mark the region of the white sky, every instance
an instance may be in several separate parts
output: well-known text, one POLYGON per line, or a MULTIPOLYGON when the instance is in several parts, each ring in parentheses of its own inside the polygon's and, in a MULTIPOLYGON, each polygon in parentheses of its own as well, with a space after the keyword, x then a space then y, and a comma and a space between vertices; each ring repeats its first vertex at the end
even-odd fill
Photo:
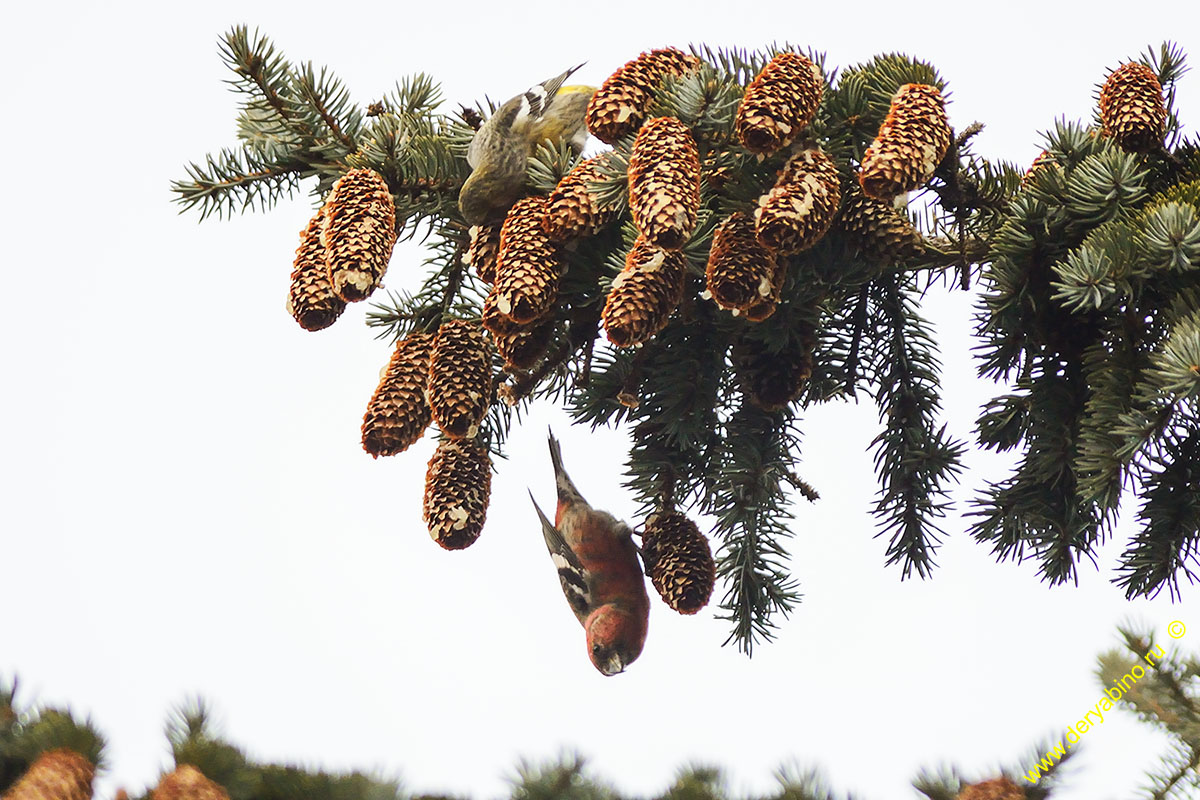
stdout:
MULTIPOLYGON (((919 767, 953 762, 979 777, 1075 721, 1099 699, 1093 662, 1123 619, 1190 624, 1183 646, 1200 647, 1199 589, 1186 590, 1183 603, 1126 601, 1110 579, 1130 526, 1102 551, 1099 571, 1083 569, 1079 587, 1045 588, 1032 565, 997 565, 953 517, 934 580, 899 582, 867 513, 876 486, 865 448, 878 427, 871 403, 810 412, 800 472, 823 493, 820 504, 798 506, 792 550, 805 601, 752 661, 721 645, 728 628, 709 611, 684 619, 655 601, 645 654, 626 674, 605 680, 587 663, 582 633, 563 601, 525 490, 549 503, 553 491, 543 432, 552 423, 585 496, 628 519, 636 509, 621 484, 626 434, 569 427, 563 413, 543 407, 511 438, 511 458, 495 479, 487 528, 471 550, 447 554, 427 539, 419 509, 429 438, 397 458, 372 461, 359 447, 360 418, 389 350, 363 326, 364 302, 322 334, 304 333, 282 309, 294 250, 312 209, 307 196, 223 223, 178 215, 167 187, 187 163, 235 142, 235 96, 226 89, 216 41, 234 23, 261 27, 291 59, 331 65, 364 105, 416 70, 434 74, 452 102, 504 97, 585 58, 579 79, 596 84, 644 48, 693 42, 754 47, 783 40, 827 50, 830 65, 847 65, 896 49, 933 61, 950 83, 952 124, 988 123, 976 142, 982 154, 1029 163, 1054 117, 1088 118, 1104 70, 1172 36, 1200 59, 1199 12, 1185 1, 1141 7, 1013 2, 1001 12, 963 3, 671 5, 614 1, 587 8, 544 3, 366 4, 213 2, 186 4, 25 4, 7 10, 0 59, 6 79, 2 138, 7 189, 0 200, 8 304, 0 319, 0 350, 7 387, 0 401, 0 677, 18 673, 27 692, 92 716, 112 742, 102 796, 151 783, 168 760, 162 725, 169 709, 195 693, 212 700, 230 738, 260 759, 399 773, 412 789, 497 797, 520 756, 539 760, 576 747, 625 792, 657 793, 687 761, 724 765, 736 790, 768 790, 774 769, 790 760, 821 767, 835 788, 877 800, 915 796, 908 783, 919 767)), ((1122 713, 1088 734, 1065 800, 1127 796, 1165 742, 1122 713)), ((980 403, 997 392, 974 378, 967 297, 930 300, 943 335, 949 427, 968 438, 980 403)), ((396 249, 387 286, 415 288, 422 253, 412 245, 396 249)), ((974 454, 958 499, 1001 475, 1004 458, 974 454)), ((1190 131, 1200 104, 1200 75, 1186 76, 1178 102, 1190 131)))

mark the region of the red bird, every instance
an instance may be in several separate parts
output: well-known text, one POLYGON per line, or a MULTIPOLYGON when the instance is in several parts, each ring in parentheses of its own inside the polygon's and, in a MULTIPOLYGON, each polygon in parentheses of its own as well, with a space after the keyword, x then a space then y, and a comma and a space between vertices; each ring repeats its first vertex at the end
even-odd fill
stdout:
POLYGON ((557 569, 564 595, 586 633, 589 659, 602 674, 610 676, 621 672, 641 654, 647 633, 649 605, 643 572, 629 526, 605 512, 594 510, 580 494, 563 467, 561 449, 556 439, 550 433, 549 444, 557 485, 557 505, 554 524, 549 521, 534 500, 548 550, 557 569))

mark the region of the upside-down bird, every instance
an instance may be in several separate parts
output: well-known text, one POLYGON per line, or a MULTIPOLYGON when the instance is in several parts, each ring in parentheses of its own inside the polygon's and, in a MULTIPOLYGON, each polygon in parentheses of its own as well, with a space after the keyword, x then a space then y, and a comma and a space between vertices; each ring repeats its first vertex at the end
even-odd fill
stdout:
POLYGON ((621 672, 641 654, 647 633, 649 602, 643 572, 629 526, 605 512, 593 509, 581 495, 564 469, 559 442, 550 434, 549 446, 557 486, 557 504, 554 523, 550 522, 534 500, 534 506, 540 519, 546 544, 557 570, 561 585, 569 605, 585 631, 589 658, 595 667, 607 677, 621 672))

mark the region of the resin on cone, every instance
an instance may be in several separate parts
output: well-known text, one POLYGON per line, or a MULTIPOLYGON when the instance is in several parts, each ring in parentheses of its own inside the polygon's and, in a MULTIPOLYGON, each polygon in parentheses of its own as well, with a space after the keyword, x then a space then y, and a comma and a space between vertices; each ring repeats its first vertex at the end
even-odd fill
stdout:
POLYGON ((642 550, 653 585, 666 604, 679 613, 688 615, 696 613, 709 602, 715 583, 715 564, 707 538, 692 521, 683 514, 675 511, 662 511, 649 518, 642 533, 642 550))
POLYGON ((92 796, 92 784, 96 766, 84 756, 70 749, 60 748, 42 752, 25 773, 4 794, 2 800, 89 800, 92 796))
POLYGON ((368 297, 377 287, 387 268, 396 239, 394 200, 383 177, 371 169, 361 168, 349 171, 334 184, 326 201, 322 237, 330 283, 335 293, 346 302, 360 301, 368 297))
POLYGON ((588 131, 605 143, 612 144, 637 130, 643 121, 660 82, 668 75, 683 75, 698 68, 700 63, 698 59, 675 48, 652 49, 627 63, 608 78, 590 100, 585 117, 588 131))
POLYGON ((764 246, 780 254, 794 254, 810 248, 825 235, 837 213, 841 200, 840 180, 835 163, 819 148, 807 148, 793 155, 783 167, 772 189, 760 198, 755 215, 755 223, 758 240, 764 246))
POLYGON ((487 224, 479 226, 472 226, 469 231, 470 241, 467 253, 467 263, 474 268, 478 277, 484 282, 490 284, 494 283, 499 249, 501 224, 487 224))
POLYGON ((487 335, 480 323, 463 320, 448 320, 439 327, 430 358, 427 394, 432 416, 444 434, 452 438, 475 437, 490 404, 492 394, 491 345, 487 335))
POLYGON ((498 312, 519 325, 527 325, 542 317, 550 310, 557 296, 559 261, 556 251, 545 234, 543 223, 547 207, 546 198, 534 196, 522 199, 512 206, 507 215, 501 230, 495 283, 492 290, 494 306, 498 312))
POLYGON ((597 199, 588 186, 589 182, 598 182, 603 176, 602 167, 609 157, 606 153, 580 162, 562 178, 548 197, 548 209, 543 221, 545 233, 552 242, 564 242, 572 239, 594 235, 615 217, 616 208, 602 209, 597 199))
POLYGON ((841 213, 836 222, 837 227, 845 236, 857 254, 870 262, 886 266, 892 265, 916 254, 920 249, 921 237, 907 218, 891 202, 868 197, 855 185, 851 185, 847 190, 841 213))
POLYGON ((777 265, 775 256, 758 241, 753 218, 742 212, 736 212, 720 223, 714 231, 706 269, 706 292, 722 309, 743 310, 770 296, 774 291, 774 281, 777 265))
POLYGON ((300 235, 301 243, 296 251, 286 308, 302 328, 309 331, 316 331, 329 327, 344 311, 346 304, 333 290, 329 278, 324 247, 321 240, 321 233, 324 222, 324 207, 310 221, 300 235))
POLYGON ((453 550, 466 548, 477 540, 483 527, 490 498, 491 478, 491 463, 487 450, 471 440, 442 439, 439 443, 428 465, 423 502, 423 517, 432 538, 444 549, 453 550))
POLYGON ((648 341, 665 326, 682 297, 686 275, 686 261, 681 253, 661 248, 639 236, 627 255, 624 268, 613 280, 602 314, 603 326, 610 341, 618 347, 629 347, 648 341))
POLYGON ((875 139, 864 154, 858 178, 863 192, 870 197, 887 200, 924 186, 946 154, 951 140, 951 131, 946 114, 944 98, 936 87, 923 84, 904 84, 892 99, 890 109, 875 139))
POLYGON ((369 403, 362 425, 362 442, 364 450, 375 457, 395 455, 402 452, 422 437, 431 420, 431 413, 426 395, 430 356, 433 340, 432 335, 417 332, 398 342, 389 362, 369 403))
POLYGON ((745 308, 742 312, 746 320, 753 322, 761 322, 773 315, 778 308, 787 274, 787 261, 779 258, 775 263, 771 278, 769 292, 766 296, 762 296, 745 308))
POLYGON ((743 146, 754 153, 771 154, 790 144, 812 121, 820 103, 824 89, 824 79, 819 67, 804 55, 790 52, 776 54, 747 88, 738 109, 735 124, 737 135, 743 146))
POLYGON ((675 117, 658 117, 647 122, 638 133, 633 146, 628 169, 630 210, 636 228, 650 242, 666 249, 679 249, 686 243, 695 224, 700 201, 700 165, 696 143, 687 127, 675 117))
POLYGON ((1129 152, 1148 152, 1160 148, 1164 137, 1167 116, 1162 87, 1154 70, 1139 62, 1131 62, 1120 66, 1109 75, 1101 89, 1099 103, 1103 135, 1113 138, 1121 148, 1129 152))
POLYGON ((182 764, 173 771, 163 776, 151 795, 151 800, 229 800, 229 795, 223 787, 208 778, 198 769, 192 765, 182 764))

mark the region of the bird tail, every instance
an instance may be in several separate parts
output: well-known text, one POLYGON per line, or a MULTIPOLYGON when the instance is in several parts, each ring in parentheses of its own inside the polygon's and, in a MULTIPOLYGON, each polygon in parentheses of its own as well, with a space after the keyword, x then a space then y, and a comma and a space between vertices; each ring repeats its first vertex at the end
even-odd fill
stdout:
POLYGON ((548 438, 550 453, 555 474, 558 497, 560 504, 566 502, 586 502, 573 483, 566 471, 563 462, 560 444, 550 430, 548 438))

